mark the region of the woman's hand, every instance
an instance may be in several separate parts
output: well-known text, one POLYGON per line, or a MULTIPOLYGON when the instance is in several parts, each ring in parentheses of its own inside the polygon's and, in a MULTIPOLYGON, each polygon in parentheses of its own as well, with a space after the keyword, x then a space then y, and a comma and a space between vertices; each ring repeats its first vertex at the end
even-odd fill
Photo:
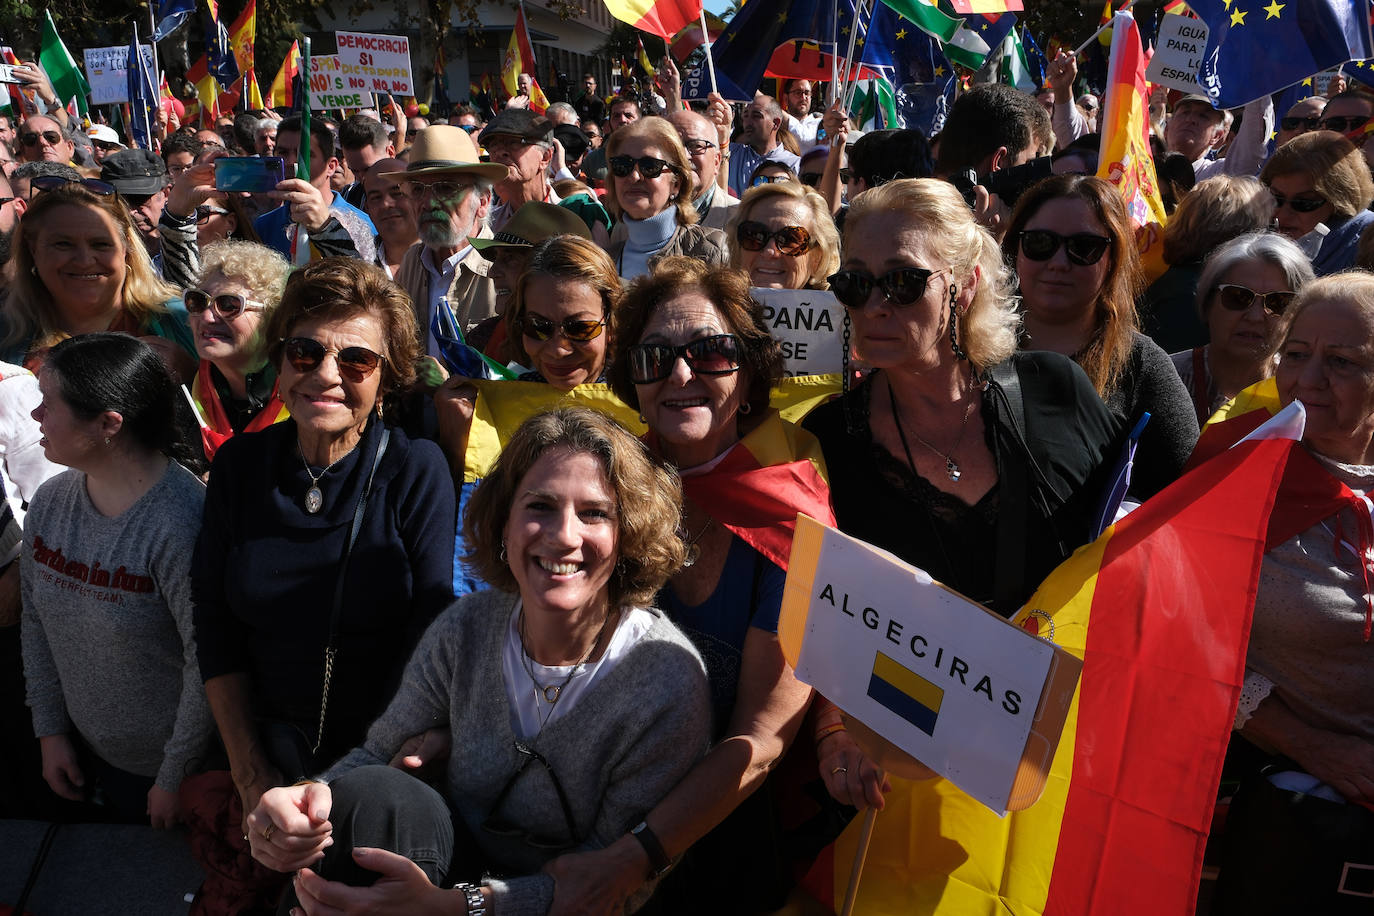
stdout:
POLYGON ((69 737, 65 734, 57 734, 40 738, 43 777, 53 792, 61 797, 75 801, 84 801, 84 775, 79 765, 75 749, 69 737))
POLYGON ((456 480, 460 480, 465 466, 466 449, 479 391, 468 378, 456 375, 449 378, 435 391, 434 400, 438 430, 437 441, 447 458, 456 480))
POLYGON ((817 747, 820 775, 831 796, 841 803, 861 809, 870 807, 883 810, 885 793, 892 791, 890 783, 882 771, 858 746, 845 730, 828 734, 817 747))
POLYGON ((624 837, 602 850, 561 855, 546 864, 542 870, 555 879, 554 900, 547 916, 606 916, 623 913, 626 900, 643 884, 647 867, 647 858, 635 839, 624 837))
POLYGON ((180 219, 189 218, 199 205, 210 199, 224 199, 227 195, 216 190, 214 182, 214 165, 209 163, 189 167, 175 178, 169 188, 166 209, 169 214, 180 219))
POLYGON ((450 755, 452 746, 452 733, 449 727, 429 729, 406 740, 401 746, 390 762, 390 766, 410 773, 418 778, 425 779, 439 774, 450 755))
POLYGON ((280 872, 291 872, 317 861, 333 842, 331 825, 328 818, 332 805, 332 794, 326 783, 312 782, 301 785, 273 788, 263 794, 258 804, 247 817, 245 830, 255 859, 267 867, 280 872))
POLYGON ((169 792, 155 785, 149 791, 147 798, 147 811, 152 827, 159 829, 171 829, 181 822, 181 813, 177 793, 169 792))
POLYGON ((315 916, 351 913, 448 916, 464 911, 460 892, 436 888, 415 862, 387 850, 359 847, 351 851, 355 861, 362 868, 379 873, 379 879, 370 887, 356 887, 326 880, 308 868, 302 868, 296 878, 294 886, 301 906, 291 912, 315 916))

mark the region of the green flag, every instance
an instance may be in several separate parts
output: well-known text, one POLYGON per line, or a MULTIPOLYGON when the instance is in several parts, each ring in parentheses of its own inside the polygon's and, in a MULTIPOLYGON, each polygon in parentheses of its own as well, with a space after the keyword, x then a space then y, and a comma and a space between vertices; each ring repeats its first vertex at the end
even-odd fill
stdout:
POLYGON ((928 0, 882 0, 886 5, 909 20, 920 29, 943 43, 951 41, 962 26, 962 20, 947 15, 938 9, 936 5, 928 0))
POLYGON ((1033 93, 1038 89, 1031 74, 1021 40, 1016 30, 1012 29, 1005 38, 1001 47, 1001 58, 999 72, 999 81, 1024 92, 1033 93))
POLYGON ((301 133, 296 176, 308 182, 312 179, 310 166, 311 154, 310 131, 311 121, 310 78, 310 63, 311 53, 310 40, 307 36, 301 42, 300 75, 301 97, 301 133))
POLYGON ((79 111, 84 118, 88 111, 88 96, 91 90, 87 80, 78 68, 76 62, 63 43, 58 34, 50 12, 46 11, 41 33, 39 62, 52 84, 58 99, 64 106, 74 98, 79 111))
POLYGON ((852 108, 855 119, 863 131, 867 132, 875 130, 892 129, 902 127, 897 118, 894 94, 891 83, 885 79, 870 80, 861 81, 855 94, 852 108))

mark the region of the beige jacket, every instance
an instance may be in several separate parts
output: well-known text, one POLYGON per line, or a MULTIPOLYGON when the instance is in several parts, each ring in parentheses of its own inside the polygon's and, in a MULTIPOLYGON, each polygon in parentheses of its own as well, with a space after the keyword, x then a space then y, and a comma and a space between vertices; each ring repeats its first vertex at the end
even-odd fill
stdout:
MULTIPOLYGON (((487 276, 489 263, 476 249, 471 249, 459 263, 447 294, 457 324, 465 333, 477 324, 496 313, 494 284, 487 276)), ((404 255, 395 280, 411 297, 421 342, 428 339, 429 331, 427 320, 431 275, 422 262, 423 242, 415 242, 404 255)), ((491 231, 484 227, 480 237, 491 238, 491 231)))

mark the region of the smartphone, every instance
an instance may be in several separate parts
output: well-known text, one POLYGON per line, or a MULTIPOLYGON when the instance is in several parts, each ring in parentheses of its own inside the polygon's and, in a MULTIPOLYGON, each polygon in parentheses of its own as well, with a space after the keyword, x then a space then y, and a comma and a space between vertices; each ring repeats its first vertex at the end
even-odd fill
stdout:
POLYGON ((7 84, 22 85, 26 85, 26 81, 16 76, 14 72, 17 65, 4 63, 0 63, 0 83, 7 84))
POLYGON ((271 191, 284 179, 284 160, 280 157, 222 157, 215 160, 215 188, 225 191, 259 193, 271 191))

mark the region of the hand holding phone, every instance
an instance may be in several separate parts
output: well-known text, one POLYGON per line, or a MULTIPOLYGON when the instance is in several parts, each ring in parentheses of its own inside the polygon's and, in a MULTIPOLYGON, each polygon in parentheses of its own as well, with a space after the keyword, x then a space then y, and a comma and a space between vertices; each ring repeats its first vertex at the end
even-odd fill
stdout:
POLYGON ((280 157, 222 157, 214 160, 215 174, 215 187, 221 191, 264 193, 274 190, 284 178, 284 160, 280 157))

